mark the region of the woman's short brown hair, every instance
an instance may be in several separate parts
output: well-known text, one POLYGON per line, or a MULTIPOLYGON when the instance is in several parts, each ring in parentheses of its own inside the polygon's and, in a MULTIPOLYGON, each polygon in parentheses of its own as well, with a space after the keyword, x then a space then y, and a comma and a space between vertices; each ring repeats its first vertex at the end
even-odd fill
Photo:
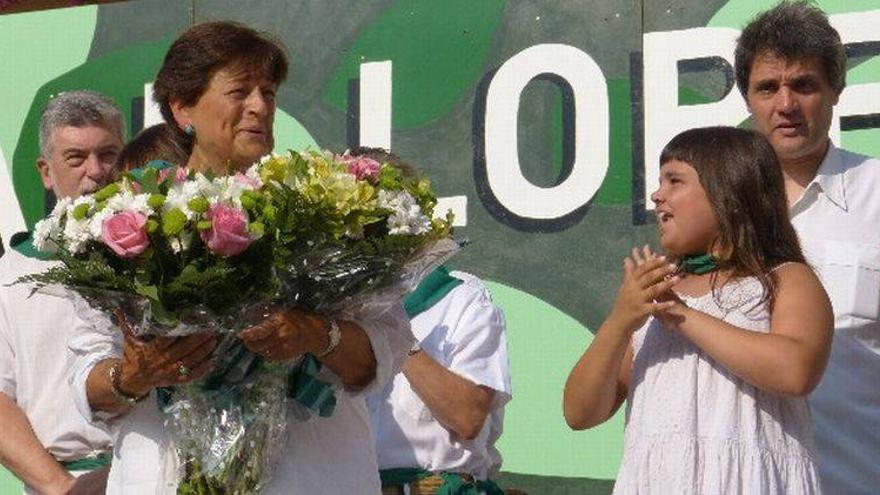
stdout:
POLYGON ((287 77, 288 61, 284 50, 279 42, 246 26, 233 22, 223 21, 201 23, 186 30, 169 48, 153 86, 153 93, 165 120, 174 128, 178 127, 171 109, 171 102, 175 101, 187 106, 193 106, 206 90, 212 78, 219 70, 230 68, 264 76, 278 85, 287 77))

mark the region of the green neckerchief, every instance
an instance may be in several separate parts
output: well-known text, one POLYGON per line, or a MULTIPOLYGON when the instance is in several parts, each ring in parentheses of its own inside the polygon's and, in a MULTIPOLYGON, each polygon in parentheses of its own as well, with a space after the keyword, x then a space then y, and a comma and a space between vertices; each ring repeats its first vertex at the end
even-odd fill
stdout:
MULTIPOLYGON (((437 491, 435 495, 480 495, 482 491, 487 495, 504 495, 504 491, 493 480, 483 480, 467 481, 458 473, 441 472, 436 474, 442 478, 443 482, 437 491)), ((420 468, 396 468, 394 469, 385 469, 379 471, 382 487, 404 485, 418 481, 435 474, 420 468)))
POLYGON ((440 266, 423 280, 415 290, 408 295, 404 301, 404 308, 407 314, 410 319, 430 308, 444 297, 454 288, 463 283, 463 281, 450 275, 448 269, 444 266, 440 266))
POLYGON ((90 471, 111 465, 111 455, 107 453, 101 453, 96 456, 72 461, 58 461, 67 471, 90 471))
POLYGON ((430 476, 432 473, 426 470, 419 468, 395 468, 391 469, 380 469, 379 471, 380 479, 382 487, 408 484, 430 476))
POLYGON ((55 254, 41 251, 36 248, 33 244, 33 236, 31 232, 28 232, 26 236, 24 236, 19 240, 16 235, 12 240, 16 242, 10 246, 14 250, 27 257, 33 258, 45 261, 55 260, 56 258, 55 254))
POLYGON ((175 167, 177 166, 173 164, 164 160, 151 160, 142 166, 131 170, 128 172, 132 175, 139 181, 141 181, 146 170, 149 169, 154 169, 158 171, 175 167))
POLYGON ((680 263, 680 267, 681 271, 692 274, 700 275, 714 271, 718 268, 718 259, 708 254, 703 254, 699 255, 688 255, 683 257, 680 263))

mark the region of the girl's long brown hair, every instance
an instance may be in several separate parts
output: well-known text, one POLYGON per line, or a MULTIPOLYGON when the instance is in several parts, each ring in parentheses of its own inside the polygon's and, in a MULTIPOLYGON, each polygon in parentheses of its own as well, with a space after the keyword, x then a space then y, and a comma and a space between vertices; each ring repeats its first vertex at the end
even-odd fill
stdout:
POLYGON ((760 303, 773 300, 777 286, 777 280, 772 268, 786 262, 806 263, 797 236, 790 221, 781 168, 773 149, 764 137, 753 131, 731 127, 708 127, 692 129, 681 133, 671 140, 661 153, 660 165, 672 160, 684 161, 695 169, 715 214, 720 229, 713 254, 720 255, 720 269, 731 270, 733 277, 754 276, 760 280, 764 288, 764 295, 760 303))

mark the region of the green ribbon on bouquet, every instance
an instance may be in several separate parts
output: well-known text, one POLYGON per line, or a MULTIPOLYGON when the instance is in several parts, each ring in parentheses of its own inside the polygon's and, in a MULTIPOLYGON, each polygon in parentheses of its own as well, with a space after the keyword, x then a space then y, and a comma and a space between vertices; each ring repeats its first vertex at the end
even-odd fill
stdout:
MULTIPOLYGON (((317 378, 321 365, 320 361, 312 354, 306 354, 298 365, 289 375, 288 388, 288 396, 294 399, 302 405, 322 417, 331 417, 336 404, 336 399, 334 391, 330 384, 317 378)), ((413 292, 408 295, 404 302, 404 308, 410 318, 415 316, 427 310, 438 302, 463 281, 450 275, 447 267, 441 266, 426 277, 413 292)))
POLYGON ((314 355, 306 353, 300 362, 291 372, 288 379, 288 397, 292 398, 311 411, 316 413, 321 417, 331 417, 336 405, 335 391, 329 383, 317 378, 322 366, 320 362, 314 355))

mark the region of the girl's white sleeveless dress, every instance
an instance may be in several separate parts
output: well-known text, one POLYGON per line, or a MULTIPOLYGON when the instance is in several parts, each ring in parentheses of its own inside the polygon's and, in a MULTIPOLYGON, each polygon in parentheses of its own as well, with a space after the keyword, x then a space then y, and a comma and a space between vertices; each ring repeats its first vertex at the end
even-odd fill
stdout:
MULTIPOLYGON (((742 495, 813 494, 820 493, 811 417, 806 398, 780 396, 758 389, 729 372, 677 331, 663 327, 658 320, 652 318, 633 335, 634 362, 627 404, 624 456, 614 490, 615 495, 647 494, 668 495, 697 494, 738 494, 742 495)), ((769 332, 769 312, 766 304, 758 304, 764 291, 757 278, 743 278, 701 297, 682 297, 687 305, 742 328, 763 333, 769 332)))

